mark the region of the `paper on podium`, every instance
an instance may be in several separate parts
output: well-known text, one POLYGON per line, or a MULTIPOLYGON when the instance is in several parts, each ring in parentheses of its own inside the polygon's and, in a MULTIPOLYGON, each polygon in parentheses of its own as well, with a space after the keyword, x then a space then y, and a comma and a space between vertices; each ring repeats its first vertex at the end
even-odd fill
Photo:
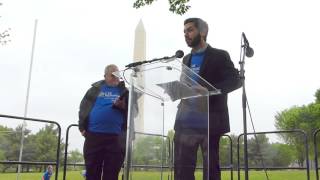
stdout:
POLYGON ((208 92, 206 88, 199 86, 201 85, 190 86, 182 82, 178 81, 173 81, 171 82, 157 84, 155 84, 163 89, 164 89, 164 93, 168 94, 172 101, 174 101, 178 99, 184 99, 184 98, 200 96, 207 95, 208 92))

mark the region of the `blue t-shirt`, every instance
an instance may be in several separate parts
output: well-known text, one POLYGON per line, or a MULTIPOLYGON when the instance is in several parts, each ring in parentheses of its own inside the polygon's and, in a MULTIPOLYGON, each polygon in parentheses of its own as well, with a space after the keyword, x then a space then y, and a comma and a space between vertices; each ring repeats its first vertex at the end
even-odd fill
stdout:
MULTIPOLYGON (((202 128, 207 128, 208 126, 208 120, 207 122, 208 117, 207 113, 202 110, 198 109, 199 104, 197 103, 205 103, 200 100, 196 98, 192 98, 187 100, 185 101, 188 101, 188 108, 184 108, 183 112, 177 120, 182 122, 181 126, 184 128, 190 129, 195 128, 197 129, 202 128)), ((201 52, 193 53, 192 54, 190 66, 190 67, 195 73, 199 74, 201 65, 202 65, 204 57, 204 51, 201 52)), ((191 78, 195 81, 199 81, 199 77, 194 75, 195 76, 191 78)))
MULTIPOLYGON (((199 74, 201 65, 202 65, 203 60, 204 56, 204 50, 203 52, 195 53, 192 54, 191 60, 190 67, 195 73, 199 74)), ((198 77, 196 76, 191 78, 193 78, 193 80, 198 81, 198 77)))
POLYGON ((43 176, 42 179, 43 180, 50 180, 50 178, 52 175, 52 173, 51 173, 47 171, 46 171, 43 176))
POLYGON ((88 128, 90 132, 92 132, 118 134, 121 132, 121 128, 124 121, 124 117, 120 110, 117 109, 112 107, 114 101, 120 96, 121 90, 121 89, 117 87, 113 87, 106 85, 102 85, 100 89, 100 92, 96 99, 95 103, 90 113, 89 118, 89 124, 88 128))

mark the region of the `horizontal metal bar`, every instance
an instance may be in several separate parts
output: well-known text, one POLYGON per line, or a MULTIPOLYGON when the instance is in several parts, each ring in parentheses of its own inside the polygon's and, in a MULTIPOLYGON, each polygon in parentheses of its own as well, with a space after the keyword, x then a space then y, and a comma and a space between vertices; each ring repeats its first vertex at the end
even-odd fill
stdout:
POLYGON ((55 162, 39 162, 23 161, 0 161, 0 164, 18 164, 33 165, 57 165, 57 163, 55 162))

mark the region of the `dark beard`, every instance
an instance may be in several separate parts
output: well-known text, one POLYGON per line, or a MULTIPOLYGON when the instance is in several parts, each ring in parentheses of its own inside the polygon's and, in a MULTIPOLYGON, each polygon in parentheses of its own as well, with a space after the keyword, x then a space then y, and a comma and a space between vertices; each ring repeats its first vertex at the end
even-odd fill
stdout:
POLYGON ((201 41, 201 37, 199 32, 198 34, 193 40, 189 46, 190 47, 195 47, 199 45, 201 41))

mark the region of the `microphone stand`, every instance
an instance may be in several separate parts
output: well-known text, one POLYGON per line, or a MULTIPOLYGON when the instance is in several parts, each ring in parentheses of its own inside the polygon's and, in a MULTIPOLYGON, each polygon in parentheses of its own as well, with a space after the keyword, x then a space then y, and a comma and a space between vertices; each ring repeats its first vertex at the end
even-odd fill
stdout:
POLYGON ((132 63, 129 64, 124 67, 130 68, 134 67, 148 63, 152 63, 158 61, 169 60, 173 58, 177 58, 176 57, 175 55, 170 57, 166 56, 161 58, 156 58, 151 60, 141 61, 136 62, 132 63))
POLYGON ((125 66, 125 67, 130 68, 134 67, 148 63, 152 63, 157 61, 161 61, 165 63, 167 63, 171 61, 176 59, 177 58, 181 58, 185 55, 184 54, 182 50, 177 50, 175 54, 176 55, 174 55, 170 57, 166 56, 161 58, 154 58, 156 59, 142 61, 131 63, 125 66))
MULTIPOLYGON (((247 180, 249 179, 248 172, 248 160, 247 141, 247 125, 246 112, 247 107, 246 105, 247 99, 245 87, 245 72, 244 67, 245 61, 245 57, 248 46, 249 48, 248 43, 246 43, 242 44, 243 40, 243 36, 242 35, 241 43, 241 47, 240 60, 239 62, 240 66, 240 77, 242 85, 242 100, 243 118, 243 126, 244 144, 244 166, 245 180, 247 180)), ((240 180, 240 173, 238 173, 238 180, 240 180)), ((240 171, 240 167, 238 167, 239 169, 240 171)))
MULTIPOLYGON (((133 103, 134 99, 133 94, 134 96, 134 85, 131 83, 130 84, 129 94, 129 98, 128 102, 129 106, 128 108, 127 127, 126 142, 126 146, 125 157, 123 165, 124 165, 123 179, 125 180, 129 180, 130 178, 130 172, 132 165, 132 153, 133 149, 134 129, 134 110, 131 105, 133 103)), ((132 78, 137 76, 137 69, 133 69, 133 71, 131 75, 130 76, 130 81, 131 82, 133 82, 132 78)))

